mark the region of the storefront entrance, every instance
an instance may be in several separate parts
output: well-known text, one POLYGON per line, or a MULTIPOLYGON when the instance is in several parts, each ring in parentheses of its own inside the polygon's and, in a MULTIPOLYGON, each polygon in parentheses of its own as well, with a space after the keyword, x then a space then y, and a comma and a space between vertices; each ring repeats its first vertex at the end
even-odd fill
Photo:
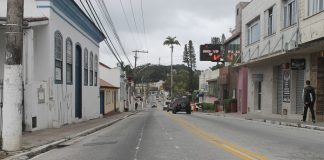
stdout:
POLYGON ((316 117, 317 121, 324 121, 324 57, 320 57, 319 59, 318 57, 317 79, 317 91, 316 110, 316 117))

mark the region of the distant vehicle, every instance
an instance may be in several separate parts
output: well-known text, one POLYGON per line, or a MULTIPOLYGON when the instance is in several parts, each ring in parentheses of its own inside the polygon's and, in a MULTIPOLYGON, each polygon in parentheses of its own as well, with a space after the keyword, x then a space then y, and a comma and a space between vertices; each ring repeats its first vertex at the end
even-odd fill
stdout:
POLYGON ((170 101, 166 101, 163 107, 164 112, 165 110, 170 111, 168 109, 171 102, 170 101))
POLYGON ((157 108, 157 106, 156 102, 152 102, 152 108, 157 108))
POLYGON ((190 102, 188 98, 186 98, 182 97, 184 98, 179 98, 174 100, 170 105, 169 109, 167 110, 172 110, 172 113, 175 114, 178 112, 183 111, 187 113, 187 114, 191 114, 191 109, 190 102))

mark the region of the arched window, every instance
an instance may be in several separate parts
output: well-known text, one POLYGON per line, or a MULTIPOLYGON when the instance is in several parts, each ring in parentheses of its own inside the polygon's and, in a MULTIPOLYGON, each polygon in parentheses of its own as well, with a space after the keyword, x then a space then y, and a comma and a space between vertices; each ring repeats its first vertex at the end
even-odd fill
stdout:
POLYGON ((66 84, 73 84, 73 66, 72 68, 73 64, 73 47, 72 40, 69 38, 67 38, 66 43, 66 84))
POLYGON ((86 48, 84 51, 84 85, 87 86, 88 84, 88 51, 86 48))
POLYGON ((58 31, 56 31, 55 34, 55 39, 54 43, 55 51, 55 83, 58 84, 62 84, 63 76, 63 39, 62 34, 58 31))
POLYGON ((94 86, 97 86, 98 78, 98 57, 99 56, 95 55, 94 66, 94 86))
POLYGON ((89 68, 90 72, 90 86, 93 86, 93 54, 94 53, 90 52, 90 64, 89 68))

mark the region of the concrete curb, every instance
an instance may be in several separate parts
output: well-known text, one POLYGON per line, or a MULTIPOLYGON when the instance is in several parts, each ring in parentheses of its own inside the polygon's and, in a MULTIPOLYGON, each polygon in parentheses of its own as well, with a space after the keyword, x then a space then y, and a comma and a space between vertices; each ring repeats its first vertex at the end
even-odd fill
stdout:
POLYGON ((136 114, 140 112, 135 112, 133 113, 132 113, 123 117, 119 118, 105 124, 100 125, 84 131, 77 134, 72 135, 61 139, 51 143, 36 147, 28 151, 11 156, 4 159, 5 160, 26 160, 48 151, 55 148, 61 144, 74 139, 89 135, 90 134, 94 133, 100 130, 108 127, 126 118, 136 114))
MULTIPOLYGON (((277 125, 293 127, 297 128, 301 128, 313 130, 320 131, 324 131, 324 127, 311 125, 307 124, 300 123, 286 122, 274 120, 261 119, 245 118, 241 118, 228 115, 222 114, 210 114, 210 113, 206 115, 212 115, 221 117, 230 118, 239 119, 239 120, 243 119, 248 121, 252 121, 264 123, 268 124, 277 125)), ((205 114, 207 113, 202 113, 205 114)))

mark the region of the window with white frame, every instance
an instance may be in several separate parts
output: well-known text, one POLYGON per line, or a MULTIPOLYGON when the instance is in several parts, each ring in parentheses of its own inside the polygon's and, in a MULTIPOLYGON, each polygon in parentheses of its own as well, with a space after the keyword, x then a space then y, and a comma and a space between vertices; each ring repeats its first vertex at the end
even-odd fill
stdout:
POLYGON ((284 28, 289 27, 295 24, 296 24, 297 20, 297 19, 296 1, 294 0, 286 0, 284 6, 284 28))
POLYGON ((88 84, 88 52, 87 48, 85 48, 84 53, 84 85, 87 86, 88 84))
POLYGON ((73 84, 73 66, 72 68, 73 62, 73 48, 72 41, 69 37, 66 41, 66 83, 69 84, 73 84))
POLYGON ((55 34, 55 39, 54 43, 55 49, 55 83, 58 84, 62 84, 63 80, 63 39, 62 34, 58 31, 56 31, 55 34))
POLYGON ((248 29, 248 34, 247 38, 248 44, 251 44, 256 42, 260 40, 260 20, 259 18, 251 22, 247 25, 248 29))
POLYGON ((90 64, 89 68, 90 72, 90 86, 93 86, 93 54, 94 53, 90 52, 90 64))
POLYGON ((324 10, 324 0, 308 0, 308 16, 310 16, 320 12, 324 10))
POLYGON ((94 86, 97 86, 97 84, 98 78, 97 80, 98 74, 98 57, 99 56, 95 55, 94 70, 94 86))
POLYGON ((276 23, 274 13, 275 15, 275 6, 274 6, 270 8, 266 11, 265 12, 265 28, 266 36, 268 36, 274 34, 276 31, 276 23))

